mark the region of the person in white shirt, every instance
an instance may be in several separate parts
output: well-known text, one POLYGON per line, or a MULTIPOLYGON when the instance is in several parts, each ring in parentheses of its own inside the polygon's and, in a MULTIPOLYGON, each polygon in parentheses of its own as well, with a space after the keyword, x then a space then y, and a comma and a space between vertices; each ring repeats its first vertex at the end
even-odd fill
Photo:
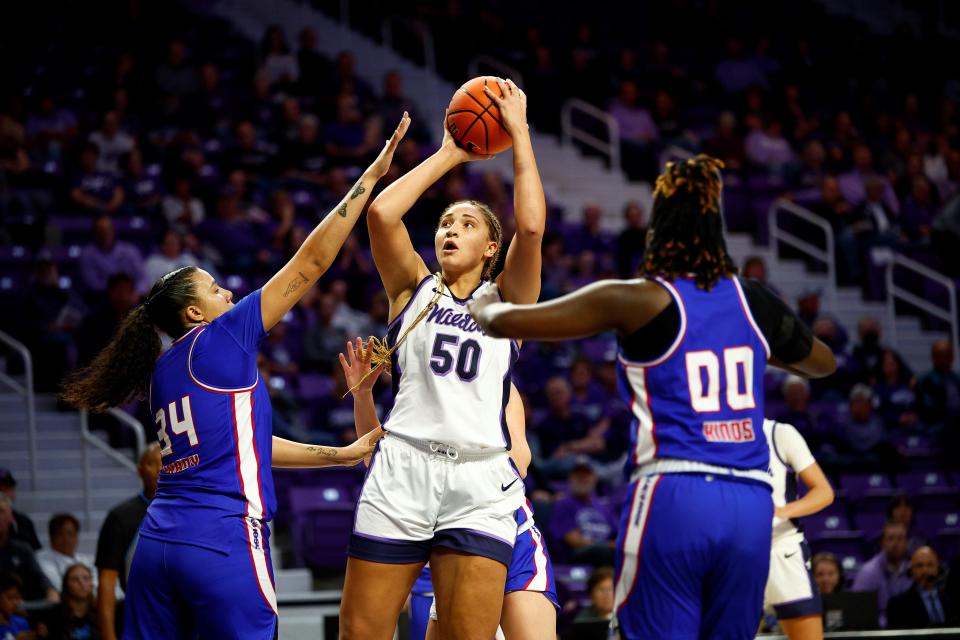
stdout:
POLYGON ((50 549, 42 549, 36 553, 36 558, 42 570, 51 583, 57 589, 62 585, 64 575, 69 568, 76 564, 81 564, 89 568, 93 577, 95 590, 97 584, 93 558, 85 554, 77 552, 80 524, 76 517, 69 514, 55 514, 49 522, 50 549))
POLYGON ((834 501, 834 492, 828 480, 812 455, 806 442, 794 426, 767 419, 763 427, 770 450, 770 468, 773 478, 774 512, 770 570, 764 598, 764 610, 772 606, 783 630, 790 640, 819 640, 823 639, 822 610, 820 596, 811 573, 810 552, 797 519, 819 512, 834 501), (798 497, 798 480, 808 488, 803 497, 798 497))
POLYGON ((180 233, 175 230, 171 229, 165 232, 157 252, 150 255, 146 260, 144 266, 144 278, 140 285, 141 293, 146 294, 157 280, 164 275, 182 267, 198 264, 199 259, 184 247, 184 241, 180 233))

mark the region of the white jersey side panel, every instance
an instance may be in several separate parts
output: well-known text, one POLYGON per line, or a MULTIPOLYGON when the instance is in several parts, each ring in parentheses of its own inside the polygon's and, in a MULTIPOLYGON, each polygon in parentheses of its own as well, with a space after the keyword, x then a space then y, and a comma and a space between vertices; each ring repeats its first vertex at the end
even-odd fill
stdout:
MULTIPOLYGON (((766 419, 763 427, 770 451, 770 470, 772 475, 774 504, 779 507, 797 499, 797 486, 799 482, 799 472, 816 462, 802 436, 793 425, 781 423, 766 419)), ((793 521, 773 516, 773 544, 789 539, 802 538, 802 534, 798 530, 793 521)))
MULTIPOLYGON (((437 304, 410 332, 393 357, 395 404, 385 424, 385 429, 407 437, 439 442, 462 448, 501 448, 509 446, 504 413, 509 396, 511 367, 518 354, 513 340, 492 338, 484 334, 468 312, 465 300, 458 300, 445 288, 437 304)), ((437 280, 433 275, 421 282, 404 311, 391 323, 388 339, 392 346, 410 327, 435 295, 437 280)), ((475 293, 490 285, 485 283, 475 293)))

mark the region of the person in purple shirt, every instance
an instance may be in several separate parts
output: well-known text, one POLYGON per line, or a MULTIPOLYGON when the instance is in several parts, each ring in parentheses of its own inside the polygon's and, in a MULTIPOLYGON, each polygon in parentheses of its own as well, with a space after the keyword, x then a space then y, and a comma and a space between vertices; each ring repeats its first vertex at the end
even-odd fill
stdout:
POLYGON ((592 564, 596 566, 612 565, 616 525, 613 512, 609 505, 599 499, 596 495, 597 476, 589 459, 583 457, 576 462, 569 474, 569 493, 556 502, 551 520, 551 535, 554 542, 562 557, 571 562, 592 564))
POLYGON ((890 598, 906 591, 912 584, 910 576, 910 562, 907 556, 907 544, 908 538, 906 526, 900 522, 888 521, 884 526, 881 541, 881 551, 865 563, 858 572, 852 588, 853 591, 875 591, 877 595, 881 627, 886 627, 886 607, 890 598))
POLYGON ((159 211, 162 190, 162 186, 158 177, 147 172, 145 168, 142 153, 139 149, 133 149, 121 162, 126 175, 125 183, 126 208, 134 214, 148 216, 159 211))
POLYGON ((215 218, 205 221, 198 226, 197 233, 201 240, 210 245, 220 254, 220 260, 215 260, 217 266, 227 270, 245 273, 250 271, 262 257, 262 247, 259 228, 245 216, 239 205, 240 195, 231 187, 226 187, 218 198, 215 218))
POLYGON ((79 260, 80 273, 83 284, 91 292, 101 292, 105 290, 109 277, 117 273, 127 273, 135 282, 140 282, 144 274, 142 255, 136 247, 129 243, 117 240, 113 223, 107 215, 102 215, 94 221, 94 242, 84 247, 79 260))
POLYGON ((112 213, 121 207, 124 201, 124 191, 113 176, 98 170, 99 148, 89 141, 82 146, 79 157, 80 170, 73 178, 70 185, 70 199, 81 211, 94 213, 101 212, 112 213))

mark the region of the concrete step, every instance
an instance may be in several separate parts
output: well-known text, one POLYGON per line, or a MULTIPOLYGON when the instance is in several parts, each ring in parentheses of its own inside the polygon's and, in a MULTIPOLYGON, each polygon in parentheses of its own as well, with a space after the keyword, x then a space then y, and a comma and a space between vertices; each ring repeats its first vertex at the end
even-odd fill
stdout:
MULTIPOLYGON (((77 447, 52 449, 43 447, 38 448, 38 469, 59 468, 69 468, 77 470, 77 477, 79 478, 79 469, 82 462, 82 454, 79 445, 77 447)), ((0 449, 0 467, 8 468, 18 477, 26 474, 30 467, 28 457, 25 450, 12 450, 0 449)), ((117 462, 102 451, 90 446, 87 450, 88 459, 91 467, 97 467, 102 466, 115 467, 119 466, 117 462)), ((127 459, 133 460, 133 452, 129 449, 115 449, 127 459)))
MULTIPOLYGON (((32 491, 18 489, 17 498, 17 507, 27 513, 44 512, 72 512, 78 508, 85 508, 84 493, 82 488, 32 491)), ((139 481, 133 477, 123 482, 115 480, 108 484, 92 483, 91 508, 95 510, 108 510, 137 491, 139 487, 139 481)), ((76 482, 76 487, 82 485, 82 481, 78 478, 76 482)))
POLYGON ((313 578, 311 572, 307 569, 279 569, 275 568, 274 576, 278 594, 285 594, 300 593, 312 590, 313 584, 313 578))
MULTIPOLYGON (((39 467, 37 481, 37 491, 55 491, 69 489, 76 489, 82 481, 82 469, 70 467, 54 468, 47 468, 39 467)), ((91 481, 94 487, 108 487, 114 484, 122 484, 131 480, 138 481, 135 473, 131 470, 117 464, 108 465, 91 465, 90 470, 91 481)), ((17 481, 24 490, 30 486, 31 475, 28 470, 21 474, 16 474, 17 481)))

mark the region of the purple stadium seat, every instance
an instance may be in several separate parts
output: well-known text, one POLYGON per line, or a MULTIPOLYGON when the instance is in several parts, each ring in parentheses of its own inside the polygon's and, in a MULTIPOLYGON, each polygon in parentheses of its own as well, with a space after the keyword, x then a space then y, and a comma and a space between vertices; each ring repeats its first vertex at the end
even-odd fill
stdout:
POLYGON ((922 511, 933 510, 953 509, 959 507, 958 501, 957 490, 950 475, 943 471, 915 471, 897 475, 897 486, 915 500, 917 508, 922 511))
POLYGON ((0 266, 5 269, 14 264, 28 264, 32 261, 33 255, 29 248, 19 245, 13 245, 9 246, 0 246, 0 266))
POLYGON ((825 552, 831 552, 839 558, 852 557, 858 558, 863 557, 864 546, 861 533, 857 531, 845 531, 838 532, 811 542, 811 547, 814 553, 825 552))
POLYGON ((948 563, 960 558, 960 531, 948 531, 940 534, 932 541, 932 545, 940 556, 941 560, 948 563))
POLYGON ((960 512, 953 510, 951 511, 942 511, 920 512, 915 515, 915 520, 914 529, 916 534, 927 539, 934 539, 938 534, 945 533, 960 533, 960 512))
POLYGON ((885 512, 875 511, 860 511, 854 515, 854 521, 856 528, 863 532, 864 540, 871 544, 875 543, 881 535, 883 526, 887 519, 885 512))
POLYGON ((839 486, 851 500, 856 503, 861 510, 881 510, 885 508, 890 497, 895 493, 888 475, 881 473, 873 473, 871 474, 844 474, 840 476, 839 486))
POLYGON ((593 570, 591 566, 577 565, 566 565, 558 564, 554 566, 555 578, 558 583, 562 583, 565 588, 573 595, 581 595, 586 593, 586 587, 587 581, 593 570))
POLYGON ((812 541, 816 540, 840 533, 849 531, 849 521, 845 514, 838 512, 822 512, 801 518, 801 524, 807 538, 812 541))

